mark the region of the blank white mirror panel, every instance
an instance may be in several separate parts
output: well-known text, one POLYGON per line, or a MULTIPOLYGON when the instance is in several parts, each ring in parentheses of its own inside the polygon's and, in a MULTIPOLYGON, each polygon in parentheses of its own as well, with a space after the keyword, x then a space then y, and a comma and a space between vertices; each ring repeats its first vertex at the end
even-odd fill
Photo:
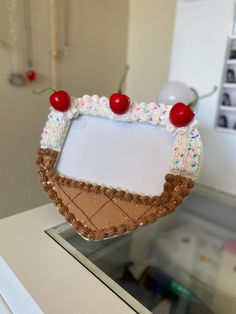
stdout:
POLYGON ((169 168, 175 137, 171 134, 161 127, 131 123, 118 122, 89 116, 81 116, 77 119, 73 120, 57 166, 57 171, 61 174, 76 179, 87 180, 91 182, 116 188, 120 188, 141 194, 158 195, 162 192, 165 174, 169 172, 169 168))

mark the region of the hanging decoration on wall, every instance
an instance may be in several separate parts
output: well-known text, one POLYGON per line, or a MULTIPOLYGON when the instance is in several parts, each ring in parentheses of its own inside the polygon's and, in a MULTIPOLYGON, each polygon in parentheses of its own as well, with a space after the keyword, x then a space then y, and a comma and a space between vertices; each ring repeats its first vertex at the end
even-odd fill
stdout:
POLYGON ((34 81, 36 78, 37 74, 33 66, 33 45, 32 28, 31 9, 31 0, 24 0, 24 17, 25 27, 26 55, 27 70, 25 75, 28 81, 34 81))
POLYGON ((60 32, 59 29, 59 22, 58 24, 59 16, 59 12, 58 12, 60 8, 57 0, 49 0, 50 8, 50 30, 51 52, 51 77, 52 87, 55 91, 57 89, 58 81, 58 75, 57 71, 58 65, 58 61, 64 56, 69 56, 69 45, 70 47, 69 40, 69 4, 70 4, 69 0, 63 0, 63 4, 61 7, 63 16, 61 21, 60 19, 60 25, 64 25, 60 32), (63 33, 63 44, 60 43, 61 48, 59 48, 59 42, 58 37, 63 33))
MULTIPOLYGON (((25 86, 26 80, 32 82, 37 78, 37 73, 34 67, 33 44, 32 23, 31 0, 8 0, 7 4, 8 14, 9 44, 4 39, 0 38, 0 45, 6 48, 9 47, 10 51, 11 69, 9 80, 10 83, 15 86, 25 86), (26 64, 27 68, 25 66, 25 60, 26 64)), ((59 57, 66 56, 69 54, 69 0, 63 0, 62 12, 63 16, 61 24, 63 25, 62 34, 63 32, 63 43, 59 44, 63 46, 61 50, 59 49, 58 38, 58 33, 60 33, 58 29, 58 12, 59 6, 57 0, 49 0, 50 22, 50 49, 51 71, 51 80, 53 89, 57 89, 57 64, 59 57)))
POLYGON ((69 13, 70 9, 69 7, 70 1, 68 0, 64 0, 63 3, 64 21, 64 37, 63 50, 64 56, 68 56, 69 54, 70 43, 69 42, 69 13))
POLYGON ((7 29, 8 31, 7 22, 7 15, 5 14, 6 10, 7 7, 5 6, 7 5, 6 2, 0 1, 0 12, 2 13, 0 21, 0 48, 9 49, 10 46, 8 40, 8 34, 7 29))
POLYGON ((24 67, 23 52, 23 35, 21 31, 21 25, 23 18, 23 14, 20 1, 14 0, 8 0, 7 5, 8 14, 9 32, 10 57, 11 65, 11 72, 9 77, 9 81, 11 85, 18 86, 23 86, 25 83, 25 78, 23 72, 24 67))
POLYGON ((50 29, 51 49, 51 74, 52 88, 56 90, 57 88, 57 61, 60 56, 60 52, 58 48, 57 35, 58 37, 57 31, 58 33, 57 22, 57 1, 55 0, 50 0, 50 29))

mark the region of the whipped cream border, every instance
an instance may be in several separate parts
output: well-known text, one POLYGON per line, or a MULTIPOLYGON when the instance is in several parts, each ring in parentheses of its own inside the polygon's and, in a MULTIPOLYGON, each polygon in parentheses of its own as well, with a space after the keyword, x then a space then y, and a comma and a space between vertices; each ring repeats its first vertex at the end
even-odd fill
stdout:
POLYGON ((71 98, 71 107, 67 112, 63 113, 55 110, 51 107, 46 124, 41 136, 41 148, 49 148, 60 152, 62 149, 72 120, 82 115, 89 115, 102 117, 124 122, 133 123, 143 123, 153 125, 158 125, 163 127, 169 132, 176 136, 170 167, 170 172, 189 176, 196 177, 198 173, 200 165, 202 153, 202 143, 200 135, 197 128, 197 122, 195 118, 187 127, 176 128, 169 120, 169 113, 171 109, 171 106, 163 104, 149 103, 141 103, 133 102, 130 107, 130 109, 125 115, 115 115, 110 109, 109 102, 109 98, 103 96, 103 97, 85 95, 81 98, 71 98))

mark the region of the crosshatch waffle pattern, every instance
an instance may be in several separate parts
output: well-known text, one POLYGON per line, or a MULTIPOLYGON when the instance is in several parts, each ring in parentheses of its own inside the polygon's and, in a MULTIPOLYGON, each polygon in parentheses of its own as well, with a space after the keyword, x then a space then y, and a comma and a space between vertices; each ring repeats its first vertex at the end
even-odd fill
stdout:
POLYGON ((194 184, 193 180, 180 175, 166 174, 162 195, 151 197, 134 194, 124 191, 108 188, 68 178, 54 172, 54 166, 58 156, 58 152, 48 149, 39 149, 37 159, 38 170, 41 180, 42 185, 58 209, 60 213, 64 215, 66 220, 84 237, 90 240, 101 240, 132 231, 139 227, 147 225, 168 214, 174 211, 177 206, 182 203, 183 199, 187 195, 194 184))

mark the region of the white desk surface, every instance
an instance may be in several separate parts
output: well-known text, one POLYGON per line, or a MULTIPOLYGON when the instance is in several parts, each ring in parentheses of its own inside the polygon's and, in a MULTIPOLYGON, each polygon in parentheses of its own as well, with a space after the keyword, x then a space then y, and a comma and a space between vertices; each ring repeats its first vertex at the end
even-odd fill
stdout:
POLYGON ((97 279, 43 231, 64 221, 63 218, 52 205, 46 205, 41 207, 34 209, 0 220, 0 254, 37 303, 43 312, 47 314, 73 313, 80 314, 130 314, 135 312, 102 283, 97 279))

